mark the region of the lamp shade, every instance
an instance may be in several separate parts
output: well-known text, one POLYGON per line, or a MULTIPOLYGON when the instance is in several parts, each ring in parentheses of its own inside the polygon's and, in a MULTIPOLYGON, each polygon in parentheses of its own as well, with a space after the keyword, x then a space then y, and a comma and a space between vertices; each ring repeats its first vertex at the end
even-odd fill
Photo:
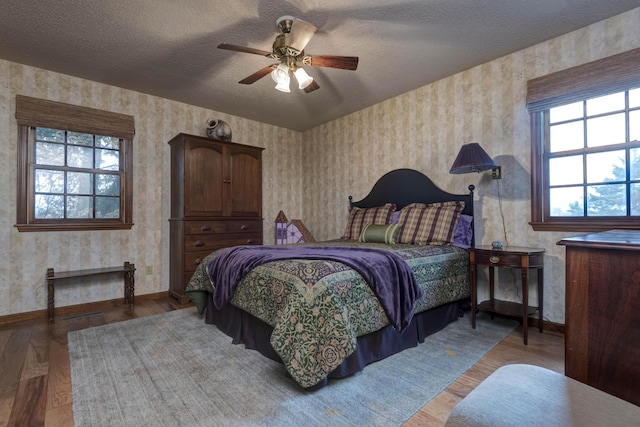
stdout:
POLYGON ((289 77, 286 78, 277 83, 276 87, 274 88, 282 92, 289 93, 290 91, 289 85, 290 81, 289 77))
POLYGON ((309 76, 303 68, 297 68, 294 72, 294 76, 295 76, 299 84, 299 89, 304 89, 308 86, 313 82, 313 78, 309 76))
POLYGON ((271 72, 271 76, 273 80, 277 83, 284 82, 282 81, 287 81, 289 77, 289 69, 286 64, 281 63, 271 72))
POLYGON ((280 91, 285 92, 290 92, 289 85, 290 84, 289 69, 285 64, 281 63, 271 72, 271 77, 277 84, 275 88, 280 91))
POLYGON ((461 174, 484 171, 492 169, 497 167, 495 163, 482 147, 477 143, 470 143, 462 146, 450 170, 450 174, 461 174))

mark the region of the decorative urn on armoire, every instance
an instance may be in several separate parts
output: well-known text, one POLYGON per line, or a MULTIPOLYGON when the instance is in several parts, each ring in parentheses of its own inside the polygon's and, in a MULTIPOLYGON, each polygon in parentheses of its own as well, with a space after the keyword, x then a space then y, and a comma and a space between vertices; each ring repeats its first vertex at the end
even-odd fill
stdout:
POLYGON ((206 120, 206 130, 207 136, 211 139, 228 142, 232 140, 232 131, 230 126, 225 121, 221 120, 211 119, 206 120))

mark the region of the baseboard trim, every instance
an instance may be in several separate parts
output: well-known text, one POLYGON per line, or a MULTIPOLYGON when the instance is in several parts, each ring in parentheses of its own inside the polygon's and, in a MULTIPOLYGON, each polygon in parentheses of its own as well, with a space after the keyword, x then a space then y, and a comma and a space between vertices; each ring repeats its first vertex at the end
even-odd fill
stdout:
MULTIPOLYGON (((563 324, 555 323, 547 320, 543 320, 543 331, 545 330, 562 334, 565 335, 565 325, 563 324)), ((528 317, 528 326, 530 330, 533 328, 538 330, 539 320, 537 317, 528 317)), ((521 317, 515 316, 506 315, 497 313, 493 313, 495 317, 507 318, 517 320, 522 324, 521 317)))
MULTIPOLYGON (((126 306, 122 298, 74 305, 59 307, 55 308, 56 317, 61 317, 67 315, 74 314, 86 311, 95 311, 105 307, 109 307, 121 305, 126 306)), ((22 313, 18 313, 4 316, 0 316, 0 325, 4 324, 37 319, 48 319, 47 309, 22 313)), ((168 291, 139 295, 135 295, 135 301, 154 299, 165 298, 168 296, 168 291)))
MULTIPOLYGON (((123 297, 116 299, 75 305, 59 307, 55 309, 57 316, 67 316, 71 314, 100 310, 101 308, 120 305, 124 305, 123 297)), ((1 316, 0 317, 0 325, 4 324, 36 319, 47 318, 47 309, 1 316)), ((565 325, 552 322, 545 320, 543 323, 543 330, 546 330, 565 334, 565 325)), ((135 295, 135 300, 144 300, 165 298, 169 296, 169 291, 160 292, 140 295, 135 295)), ((531 317, 528 322, 530 328, 537 328, 539 319, 531 317)))
MULTIPOLYGON (((543 330, 546 330, 560 333, 565 335, 565 325, 556 323, 544 319, 543 324, 543 330)), ((539 322, 538 318, 529 318, 528 322, 530 327, 538 328, 539 322)))

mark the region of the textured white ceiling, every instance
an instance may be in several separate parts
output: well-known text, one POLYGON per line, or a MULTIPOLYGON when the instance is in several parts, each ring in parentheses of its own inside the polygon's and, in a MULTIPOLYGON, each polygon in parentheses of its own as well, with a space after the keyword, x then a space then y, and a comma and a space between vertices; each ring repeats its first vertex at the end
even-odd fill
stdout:
POLYGON ((308 129, 469 68, 640 6, 640 0, 307 0, 300 1, 268 0, 253 1, 173 0, 1 0, 0 5, 0 58, 105 83, 300 131, 308 129), (220 42, 269 50, 278 31, 274 22, 282 15, 293 15, 314 24, 319 29, 305 49, 306 54, 360 56, 358 71, 313 67, 305 67, 321 87, 308 95, 293 86, 290 94, 277 92, 269 75, 250 85, 239 85, 240 80, 275 61, 255 55, 215 49, 220 42))

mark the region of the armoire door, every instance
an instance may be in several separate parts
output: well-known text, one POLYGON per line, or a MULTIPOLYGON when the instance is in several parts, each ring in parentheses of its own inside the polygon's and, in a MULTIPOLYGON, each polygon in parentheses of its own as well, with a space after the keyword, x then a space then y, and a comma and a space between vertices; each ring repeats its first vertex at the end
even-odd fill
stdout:
POLYGON ((228 192, 226 195, 226 216, 241 217, 252 217, 261 218, 262 214, 262 190, 261 149, 254 149, 242 147, 231 147, 227 147, 228 157, 228 192))
POLYGON ((204 142, 193 139, 187 139, 185 146, 184 173, 184 204, 185 210, 184 215, 188 217, 217 216, 224 216, 224 192, 225 181, 224 176, 224 146, 210 142, 204 142))

